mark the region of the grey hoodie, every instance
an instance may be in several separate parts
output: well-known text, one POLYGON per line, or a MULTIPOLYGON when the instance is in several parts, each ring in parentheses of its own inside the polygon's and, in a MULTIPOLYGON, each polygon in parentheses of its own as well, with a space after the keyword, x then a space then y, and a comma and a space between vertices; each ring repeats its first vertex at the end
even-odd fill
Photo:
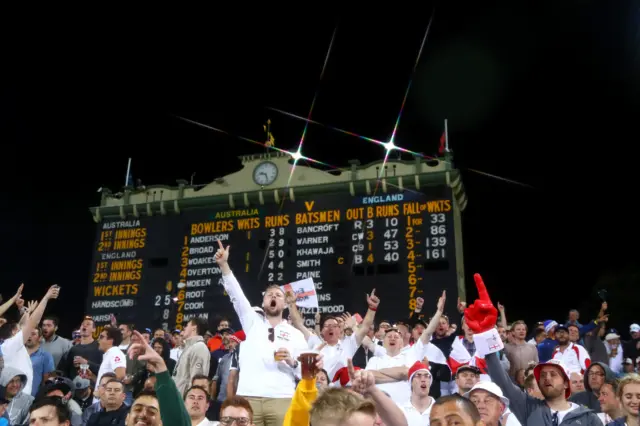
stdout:
POLYGON ((598 365, 603 368, 605 375, 605 383, 611 383, 616 381, 616 374, 610 369, 608 365, 602 362, 595 362, 590 365, 585 372, 584 377, 584 386, 586 390, 572 395, 568 400, 591 409, 597 413, 601 413, 601 407, 597 397, 589 385, 588 380, 588 374, 592 367, 598 365))
POLYGON ((22 371, 14 367, 9 366, 5 366, 0 376, 0 385, 5 386, 15 377, 19 376, 21 380, 21 388, 17 395, 12 398, 6 409, 6 412, 9 418, 9 423, 13 426, 20 426, 28 424, 29 416, 29 409, 34 399, 33 396, 22 391, 27 383, 27 377, 22 371))
MULTIPOLYGON (((496 354, 494 353, 485 356, 488 372, 492 381, 498 385, 510 402, 509 407, 521 424, 527 426, 552 426, 552 414, 550 409, 544 400, 540 400, 531 396, 515 385, 503 368, 496 354)), ((566 426, 602 426, 602 423, 595 413, 590 409, 580 406, 567 414, 559 425, 566 426)))

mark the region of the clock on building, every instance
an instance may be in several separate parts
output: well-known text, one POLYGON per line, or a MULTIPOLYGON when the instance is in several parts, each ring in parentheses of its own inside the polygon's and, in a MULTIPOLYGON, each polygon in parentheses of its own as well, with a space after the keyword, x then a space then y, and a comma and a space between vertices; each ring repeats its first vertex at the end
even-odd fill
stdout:
POLYGON ((268 161, 266 161, 261 163, 256 166, 253 172, 253 178, 255 183, 262 186, 266 186, 272 184, 276 179, 278 175, 278 169, 275 163, 268 161))

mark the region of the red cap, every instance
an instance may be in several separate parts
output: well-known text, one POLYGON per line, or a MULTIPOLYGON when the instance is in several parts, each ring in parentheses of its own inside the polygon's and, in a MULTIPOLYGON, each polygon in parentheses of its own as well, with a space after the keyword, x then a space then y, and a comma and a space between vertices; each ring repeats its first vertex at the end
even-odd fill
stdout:
POLYGON ((235 333, 232 335, 238 338, 240 342, 242 342, 246 340, 246 335, 244 331, 242 330, 240 330, 235 333))
POLYGON ((408 372, 408 378, 409 382, 411 382, 413 375, 419 371, 425 371, 431 376, 430 370, 428 366, 423 363, 419 361, 416 361, 410 368, 408 372))
MULTIPOLYGON (((343 367, 336 371, 336 372, 332 382, 336 382, 339 381, 341 386, 344 387, 348 386, 350 382, 349 372, 347 367, 343 367)), ((354 366, 354 371, 361 370, 361 368, 354 366)))

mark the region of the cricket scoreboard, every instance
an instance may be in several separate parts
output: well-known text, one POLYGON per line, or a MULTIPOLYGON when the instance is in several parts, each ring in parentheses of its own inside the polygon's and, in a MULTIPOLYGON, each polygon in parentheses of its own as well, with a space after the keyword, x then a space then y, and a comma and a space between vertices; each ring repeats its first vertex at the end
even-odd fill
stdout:
MULTIPOLYGON (((93 267, 90 279, 87 311, 100 324, 108 323, 111 312, 122 322, 133 323, 138 327, 181 329, 185 321, 197 316, 211 320, 225 316, 238 323, 232 304, 222 285, 222 274, 214 258, 219 241, 230 248, 229 264, 252 305, 260 306, 265 286, 272 284, 282 285, 310 277, 315 283, 320 312, 325 314, 362 313, 366 310, 366 294, 375 288, 382 301, 378 314, 379 319, 397 320, 407 318, 415 308, 417 296, 425 299, 425 313, 429 314, 435 307, 438 295, 446 288, 451 313, 459 292, 462 267, 459 224, 458 202, 454 187, 447 185, 432 185, 417 189, 395 186, 383 191, 314 191, 312 187, 301 195, 283 188, 277 201, 247 202, 247 197, 240 197, 244 205, 199 205, 158 214, 123 215, 121 205, 117 216, 101 218, 98 224, 93 267)), ((307 325, 312 327, 315 310, 302 308, 307 325)))

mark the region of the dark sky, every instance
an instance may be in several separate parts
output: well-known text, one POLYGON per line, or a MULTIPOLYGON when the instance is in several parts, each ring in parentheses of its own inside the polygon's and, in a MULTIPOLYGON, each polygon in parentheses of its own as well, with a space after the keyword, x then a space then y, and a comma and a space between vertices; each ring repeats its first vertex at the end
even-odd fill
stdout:
MULTIPOLYGON (((3 204, 0 214, 0 250, 4 259, 2 292, 6 299, 21 280, 27 284, 26 298, 40 298, 49 283, 62 285, 62 297, 51 308, 73 327, 82 316, 96 228, 87 209, 100 201, 96 190, 102 186, 118 191, 124 182, 127 157, 133 157, 133 176, 148 185, 195 177, 202 184, 239 169, 238 155, 263 151, 254 145, 174 119, 174 113, 250 138, 262 139, 262 123, 270 117, 278 148, 293 148, 302 133, 303 123, 267 110, 270 106, 306 116, 315 92, 319 90, 313 119, 377 139, 389 139, 432 10, 428 2, 417 10, 371 11, 369 16, 283 10, 251 20, 241 15, 190 24, 188 20, 143 32, 78 33, 42 31, 39 43, 25 47, 0 89, 0 133, 3 144, 3 204), (318 79, 335 23, 339 26, 324 78, 318 79)), ((510 319, 561 319, 571 306, 594 311, 598 304, 592 291, 602 274, 635 262, 638 255, 635 203, 636 155, 640 109, 640 7, 637 1, 597 2, 563 1, 564 6, 499 6, 488 8, 455 0, 438 5, 395 141, 396 145, 427 154, 436 153, 444 119, 448 117, 450 141, 470 200, 463 227, 467 277, 482 272, 494 298, 506 304, 510 319), (469 172, 471 168, 529 183, 533 190, 469 172)), ((383 158, 382 148, 319 126, 310 126, 303 154, 344 168, 352 157, 366 163, 383 158)), ((611 320, 621 327, 634 317, 628 311, 611 320)))

